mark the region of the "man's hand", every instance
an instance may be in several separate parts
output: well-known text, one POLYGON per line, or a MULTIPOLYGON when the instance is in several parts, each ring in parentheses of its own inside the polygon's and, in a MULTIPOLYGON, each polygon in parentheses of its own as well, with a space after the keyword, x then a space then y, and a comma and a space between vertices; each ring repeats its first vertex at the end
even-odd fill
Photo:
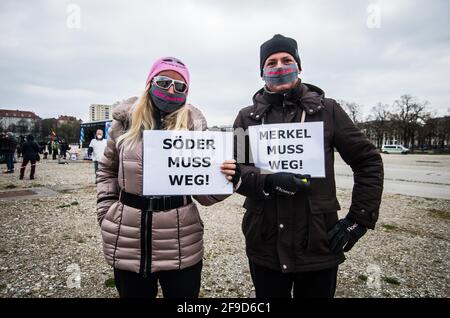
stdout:
POLYGON ((328 240, 330 244, 330 248, 332 252, 336 254, 342 251, 347 252, 351 249, 358 240, 367 232, 367 228, 356 223, 347 218, 345 218, 338 221, 334 227, 328 232, 328 240))
POLYGON ((264 189, 265 193, 276 193, 282 195, 293 196, 298 190, 305 190, 309 188, 310 184, 310 175, 306 175, 296 174, 284 172, 277 172, 266 177, 264 189))

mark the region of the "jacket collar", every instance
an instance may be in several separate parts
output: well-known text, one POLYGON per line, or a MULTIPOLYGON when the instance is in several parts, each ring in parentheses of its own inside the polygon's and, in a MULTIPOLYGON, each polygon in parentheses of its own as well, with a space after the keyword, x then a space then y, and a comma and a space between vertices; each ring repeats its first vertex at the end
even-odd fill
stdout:
MULTIPOLYGON (((308 115, 313 115, 323 110, 324 107, 322 102, 325 96, 325 94, 323 90, 313 85, 304 83, 300 83, 298 89, 298 93, 291 94, 291 98, 287 98, 284 102, 286 106, 295 105, 305 110, 308 115)), ((266 98, 268 94, 263 87, 254 94, 253 99, 253 103, 254 107, 248 116, 255 120, 260 120, 273 106, 270 101, 270 98, 266 98)))

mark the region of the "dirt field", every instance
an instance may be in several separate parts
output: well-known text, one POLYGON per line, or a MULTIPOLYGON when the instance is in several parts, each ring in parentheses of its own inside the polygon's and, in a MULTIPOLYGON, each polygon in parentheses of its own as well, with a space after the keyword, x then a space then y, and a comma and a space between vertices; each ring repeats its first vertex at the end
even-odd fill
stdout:
MULTIPOLYGON (((0 190, 37 189, 52 189, 34 198, 0 200, 0 297, 118 297, 112 281, 112 271, 103 258, 100 233, 95 214, 95 191, 93 166, 89 163, 73 163, 61 165, 51 161, 40 161, 36 180, 18 181, 18 174, 0 176, 0 190)), ((393 194, 384 194, 377 229, 369 232, 347 255, 347 261, 340 267, 336 297, 449 297, 450 201, 393 194)), ((201 297, 251 297, 253 293, 244 246, 244 240, 241 227, 243 197, 235 194, 223 202, 211 207, 201 207, 200 212, 205 224, 205 250, 201 297)), ((342 207, 341 216, 349 209, 351 191, 347 189, 338 189, 338 197, 342 207)), ((414 159, 412 155, 407 159, 414 159)))

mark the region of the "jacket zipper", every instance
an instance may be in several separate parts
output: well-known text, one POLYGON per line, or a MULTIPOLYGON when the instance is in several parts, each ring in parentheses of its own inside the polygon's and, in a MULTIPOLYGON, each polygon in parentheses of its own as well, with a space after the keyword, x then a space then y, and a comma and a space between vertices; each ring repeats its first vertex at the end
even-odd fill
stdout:
MULTIPOLYGON (((148 211, 142 210, 142 213, 145 213, 144 220, 144 250, 141 252, 144 253, 144 259, 143 274, 143 278, 147 277, 148 268, 147 270, 148 258, 148 211)), ((141 144, 142 158, 142 163, 143 165, 144 156, 143 147, 143 143, 141 144)))
POLYGON ((179 212, 177 208, 177 227, 178 241, 178 245, 179 261, 179 271, 181 268, 181 250, 180 233, 180 229, 179 216, 179 212))
POLYGON ((148 242, 148 213, 149 212, 145 211, 145 233, 144 237, 145 241, 144 244, 144 270, 143 277, 146 278, 147 276, 147 272, 148 254, 148 246, 147 248, 148 242))

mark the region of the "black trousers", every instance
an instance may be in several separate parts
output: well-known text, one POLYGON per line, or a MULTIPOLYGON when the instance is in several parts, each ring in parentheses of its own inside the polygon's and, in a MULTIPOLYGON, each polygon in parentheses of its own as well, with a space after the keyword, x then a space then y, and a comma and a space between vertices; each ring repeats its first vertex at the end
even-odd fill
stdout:
POLYGON ((335 293, 338 267, 317 271, 290 273, 285 274, 280 271, 276 271, 262 266, 257 265, 250 261, 250 269, 251 275, 255 289, 257 298, 291 298, 293 288, 293 298, 333 298, 335 293))
POLYGON ((34 176, 36 168, 36 160, 32 160, 24 159, 23 160, 20 170, 20 179, 23 179, 24 177, 25 170, 28 163, 31 162, 30 179, 34 179, 34 176))
POLYGON ((200 288, 201 280, 202 260, 196 265, 180 270, 161 271, 149 274, 145 279, 141 274, 122 270, 114 269, 115 284, 121 298, 156 298, 158 290, 158 280, 162 290, 164 298, 198 298, 200 288))

